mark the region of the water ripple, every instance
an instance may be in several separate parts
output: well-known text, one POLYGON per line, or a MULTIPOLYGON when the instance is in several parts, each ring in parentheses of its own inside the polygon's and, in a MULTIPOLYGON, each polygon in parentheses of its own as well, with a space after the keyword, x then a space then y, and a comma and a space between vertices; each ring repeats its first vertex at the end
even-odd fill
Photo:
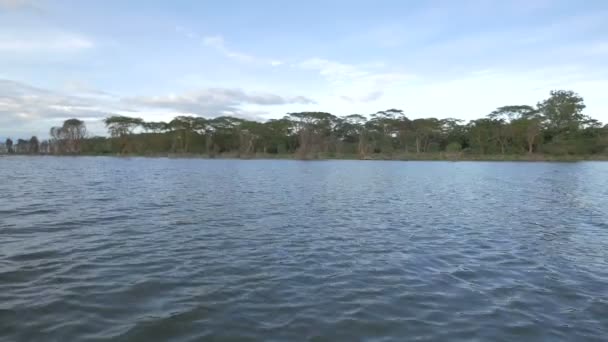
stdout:
POLYGON ((253 161, 84 158, 2 158, 0 194, 0 340, 113 340, 191 340, 312 340, 427 341, 442 340, 565 340, 602 341, 608 334, 608 192, 608 163, 541 163, 341 162, 253 161))

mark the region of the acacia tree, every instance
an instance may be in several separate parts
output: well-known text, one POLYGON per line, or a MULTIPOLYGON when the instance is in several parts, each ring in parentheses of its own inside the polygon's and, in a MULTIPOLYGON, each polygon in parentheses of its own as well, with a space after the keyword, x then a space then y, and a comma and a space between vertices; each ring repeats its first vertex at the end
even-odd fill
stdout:
MULTIPOLYGON (((84 149, 88 152, 107 153, 109 146, 115 145, 114 150, 120 153, 143 152, 164 153, 174 151, 189 152, 203 152, 205 147, 210 156, 219 153, 229 153, 247 157, 259 152, 279 154, 294 153, 301 158, 314 158, 320 153, 355 153, 364 159, 375 153, 383 157, 390 157, 393 151, 409 152, 408 148, 419 153, 434 151, 469 151, 480 154, 497 153, 517 153, 580 154, 604 153, 608 151, 608 128, 583 114, 584 104, 581 97, 571 91, 553 91, 548 99, 538 104, 538 108, 526 105, 504 106, 498 108, 486 117, 463 125, 460 120, 428 118, 409 120, 401 110, 391 109, 378 112, 368 117, 356 114, 340 117, 324 112, 310 112, 292 113, 282 119, 259 122, 224 116, 208 119, 195 116, 178 116, 169 125, 162 122, 144 122, 140 119, 121 116, 110 117, 104 120, 111 138, 99 137, 87 138, 81 147, 80 141, 86 139, 86 128, 81 120, 69 119, 61 126, 52 128, 50 144, 48 148, 32 139, 17 143, 19 153, 32 153, 46 151, 58 153, 77 153, 84 149), (134 133, 139 126, 147 133, 135 137, 134 133)), ((7 148, 13 152, 12 141, 7 140, 7 148)))
POLYGON ((53 154, 58 154, 63 153, 63 138, 62 127, 51 127, 50 132, 50 152, 53 154))
POLYGON ((143 122, 142 124, 142 128, 147 132, 158 133, 162 133, 168 130, 169 128, 167 123, 163 122, 143 122))
POLYGON ((49 154, 51 152, 50 149, 50 144, 48 140, 44 140, 39 143, 39 153, 45 154, 49 154))
POLYGON ((263 124, 258 122, 245 120, 238 126, 239 144, 239 157, 248 157, 256 152, 256 145, 261 139, 265 132, 265 128, 263 124))
POLYGON ((36 136, 32 136, 29 142, 29 153, 32 154, 38 154, 40 151, 40 146, 38 138, 36 136))
POLYGON ((432 138, 436 135, 441 131, 441 121, 435 118, 425 118, 423 119, 416 119, 412 121, 412 124, 414 132, 416 149, 416 153, 424 152, 428 152, 429 146, 432 138))
POLYGON ((5 144, 7 149, 7 153, 11 154, 12 152, 13 154, 13 140, 9 138, 7 138, 5 144))
POLYGON ((366 119, 363 115, 357 114, 351 114, 337 119, 337 123, 335 129, 335 133, 339 141, 344 144, 356 144, 356 151, 361 159, 365 158, 368 152, 366 131, 365 127, 366 119))
POLYGON ((490 150, 490 145, 492 138, 492 121, 491 119, 484 118, 470 121, 467 127, 471 146, 477 153, 484 154, 488 153, 490 150))
POLYGON ((550 97, 537 105, 539 112, 546 121, 546 126, 556 134, 560 134, 569 130, 579 130, 587 118, 582 112, 586 108, 583 98, 573 91, 559 90, 554 90, 550 92, 550 97))
POLYGON ((65 152, 65 137, 63 127, 52 127, 50 130, 50 134, 51 138, 50 143, 50 147, 51 153, 56 154, 61 154, 65 152))
POLYGON ((510 105, 508 106, 503 106, 498 108, 487 116, 491 119, 502 119, 508 122, 524 117, 528 117, 538 112, 536 109, 531 106, 527 105, 510 105))
POLYGON ((15 149, 17 154, 27 154, 29 151, 29 142, 26 140, 22 139, 18 139, 17 142, 15 149))
POLYGON ((272 119, 264 123, 264 129, 262 133, 262 138, 264 141, 264 151, 267 152, 280 154, 290 152, 290 153, 295 151, 298 145, 295 126, 293 122, 287 117, 280 119, 272 119))
POLYGON ((395 141, 403 142, 406 147, 405 139, 407 138, 407 132, 410 122, 404 114, 402 110, 398 109, 388 109, 371 115, 371 119, 367 123, 367 127, 376 149, 385 153, 392 153, 395 147, 395 141))
POLYGON ((442 139, 441 144, 442 149, 446 149, 450 152, 457 152, 461 151, 464 146, 468 144, 466 132, 466 127, 462 125, 463 120, 452 118, 441 119, 439 125, 440 123, 439 131, 442 139), (450 147, 448 150, 448 145, 450 147))
POLYGON ((171 130, 175 133, 175 144, 179 146, 182 152, 188 152, 192 133, 194 132, 196 120, 196 117, 188 116, 178 116, 173 119, 168 125, 171 130))
POLYGON ((524 149, 531 153, 534 151, 534 146, 538 145, 541 129, 542 117, 539 110, 527 105, 511 105, 498 108, 488 115, 489 119, 494 120, 494 130, 496 133, 498 128, 498 133, 496 139, 500 144, 503 155, 505 147, 509 144, 513 146, 517 149, 524 149))
POLYGON ((72 154, 81 152, 81 143, 86 137, 87 131, 85 123, 81 120, 77 119, 67 119, 61 127, 52 127, 50 131, 51 140, 53 148, 52 147, 54 153, 68 153, 72 154))
POLYGON ((64 121, 62 131, 67 141, 67 153, 81 153, 81 144, 82 140, 86 137, 87 131, 85 123, 81 120, 77 119, 71 119, 64 121))
POLYGON ((322 112, 299 112, 299 113, 289 113, 289 119, 293 121, 297 133, 299 146, 297 153, 299 158, 306 159, 313 157, 316 158, 319 152, 327 151, 327 148, 330 142, 331 134, 336 124, 336 117, 330 113, 322 112))
POLYGON ((528 117, 519 119, 525 129, 525 133, 526 141, 528 148, 528 153, 531 154, 534 152, 534 146, 540 145, 541 128, 542 120, 540 117, 536 117, 530 116, 532 117, 528 117))
POLYGON ((144 122, 141 118, 135 118, 123 116, 112 116, 105 119, 104 123, 109 132, 111 137, 119 139, 119 146, 118 151, 122 154, 129 151, 131 147, 130 144, 129 137, 133 132, 136 128, 142 126, 144 122))

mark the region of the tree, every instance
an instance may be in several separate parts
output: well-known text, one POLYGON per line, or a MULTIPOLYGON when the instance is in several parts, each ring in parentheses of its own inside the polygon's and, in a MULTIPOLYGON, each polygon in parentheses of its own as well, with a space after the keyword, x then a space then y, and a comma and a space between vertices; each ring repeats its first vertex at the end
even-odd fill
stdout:
POLYGON ((141 118, 135 118, 123 116, 112 116, 105 119, 104 122, 112 138, 119 139, 119 145, 118 152, 122 154, 130 150, 131 146, 128 138, 133 132, 136 128, 142 126, 144 122, 141 118))
POLYGON ((503 106, 498 108, 487 116, 491 119, 501 119, 507 122, 522 118, 527 118, 538 113, 538 110, 528 105, 512 105, 508 106, 503 106))
POLYGON ((86 138, 87 131, 85 123, 81 120, 77 119, 67 119, 61 127, 52 127, 50 131, 51 139, 54 153, 68 153, 72 154, 81 152, 81 143, 84 138, 86 138))
POLYGON ((416 119, 412 121, 412 124, 414 132, 416 148, 416 153, 427 152, 428 150, 431 139, 441 131, 441 121, 435 118, 427 118, 425 119, 416 119))
POLYGON ((363 115, 357 114, 353 114, 336 119, 335 134, 341 145, 349 144, 353 145, 356 144, 356 151, 360 158, 365 158, 368 153, 368 144, 365 125, 367 120, 363 115))
POLYGON ((7 138, 5 143, 7 150, 7 151, 9 154, 14 153, 13 146, 13 140, 9 138, 7 138))
POLYGON ((29 142, 29 153, 32 154, 38 154, 40 151, 40 146, 38 138, 36 136, 32 136, 29 142))
POLYGON ((140 118, 135 118, 124 116, 112 116, 105 119, 104 123, 109 132, 111 137, 123 137, 132 134, 133 130, 138 127, 143 125, 144 121, 140 118))
POLYGON ((299 145, 297 154, 300 159, 316 158, 319 152, 327 152, 331 140, 332 134, 337 122, 337 117, 329 113, 323 112, 302 112, 298 113, 289 113, 289 119, 293 121, 297 132, 299 145))
POLYGON ((163 122, 142 122, 142 127, 145 131, 155 133, 162 133, 168 130, 169 128, 167 123, 163 122))
POLYGON ((518 146, 522 146, 529 154, 533 153, 536 147, 540 144, 540 140, 542 127, 542 118, 537 113, 539 112, 532 112, 527 115, 523 115, 511 121, 511 125, 514 133, 514 143, 518 146))
POLYGON ((180 146, 180 149, 184 152, 189 152, 190 142, 192 138, 193 133, 198 130, 205 130, 206 125, 206 121, 204 118, 191 116, 178 116, 173 119, 168 125, 169 128, 175 132, 176 144, 180 146))
POLYGON ((43 154, 47 154, 51 153, 50 147, 50 143, 48 140, 44 140, 40 142, 39 147, 39 153, 43 154))
POLYGON ((264 123, 264 129, 262 133, 262 139, 264 143, 264 151, 270 153, 277 154, 292 153, 296 150, 298 143, 298 139, 295 133, 296 131, 294 122, 288 117, 280 119, 272 119, 264 123))
POLYGON ((466 127, 462 125, 463 120, 451 118, 448 118, 440 120, 440 128, 441 140, 440 145, 441 149, 444 149, 449 152, 460 151, 467 145, 466 127))
POLYGON ((65 136, 63 127, 52 127, 50 130, 50 134, 51 138, 50 143, 50 147, 51 153, 55 154, 59 154, 64 153, 65 149, 65 136))
POLYGON ((368 116, 357 114, 338 117, 326 112, 307 112, 291 113, 282 118, 260 122, 229 116, 221 116, 209 119, 197 116, 178 116, 169 122, 145 122, 141 119, 122 116, 112 116, 104 120, 110 137, 88 137, 84 122, 77 119, 66 120, 61 126, 50 128, 50 140, 40 142, 35 136, 28 140, 19 139, 13 147, 13 140, 7 139, 6 147, 12 153, 89 153, 93 154, 126 153, 165 154, 178 152, 189 153, 206 153, 210 156, 237 156, 246 158, 261 152, 267 154, 294 154, 299 158, 316 158, 323 155, 330 157, 335 153, 368 158, 392 158, 395 151, 407 153, 414 150, 419 154, 433 152, 493 154, 529 153, 588 155, 608 152, 608 127, 584 114, 583 98, 570 91, 552 91, 551 96, 536 107, 525 105, 511 105, 499 107, 485 117, 471 121, 466 125, 457 119, 422 118, 411 120, 400 109, 387 109, 368 116))
POLYGON ((81 141, 86 137, 87 131, 86 126, 84 122, 78 119, 70 119, 63 122, 63 131, 67 139, 67 153, 80 153, 81 149, 81 141))
POLYGON ((258 122, 245 120, 238 126, 239 144, 239 150, 238 152, 240 157, 246 157, 250 156, 256 152, 257 145, 264 133, 265 129, 264 125, 258 122))
POLYGON ((406 140, 408 130, 410 129, 411 123, 400 109, 388 109, 371 115, 371 120, 367 122, 367 127, 376 150, 389 154, 393 152, 397 143, 404 143, 405 149, 407 150, 406 140))
POLYGON ((17 154, 27 154, 29 151, 29 142, 26 140, 22 139, 18 139, 15 148, 17 154))
POLYGON ((586 118, 582 112, 586 106, 582 97, 572 91, 560 90, 554 90, 550 92, 550 97, 537 105, 539 111, 546 122, 548 128, 558 134, 568 130, 576 130, 581 127, 586 118))
POLYGON ((491 143, 493 134, 492 129, 493 124, 492 119, 485 118, 481 119, 473 120, 468 124, 468 133, 470 141, 471 146, 477 153, 484 154, 491 152, 491 143))

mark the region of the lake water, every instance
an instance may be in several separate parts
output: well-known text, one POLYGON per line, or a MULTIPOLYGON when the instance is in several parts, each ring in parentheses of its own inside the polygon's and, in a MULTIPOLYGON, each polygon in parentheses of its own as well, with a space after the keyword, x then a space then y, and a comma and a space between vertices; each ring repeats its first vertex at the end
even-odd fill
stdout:
POLYGON ((171 340, 380 341, 429 340, 529 341, 534 340, 605 341, 608 331, 608 163, 529 163, 437 162, 216 160, 20 157, 0 157, 0 340, 39 341, 127 340, 132 341, 171 340))

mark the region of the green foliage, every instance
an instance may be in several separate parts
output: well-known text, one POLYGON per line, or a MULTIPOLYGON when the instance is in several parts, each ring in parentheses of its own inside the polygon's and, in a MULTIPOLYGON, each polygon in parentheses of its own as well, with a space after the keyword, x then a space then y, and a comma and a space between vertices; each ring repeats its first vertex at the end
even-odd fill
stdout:
POLYGON ((307 112, 289 113, 283 118, 259 122, 228 116, 205 118, 197 116, 179 116, 168 122, 146 122, 142 119, 123 116, 111 116, 104 120, 110 137, 86 137, 86 124, 78 119, 68 119, 59 127, 53 127, 50 132, 51 141, 40 142, 33 138, 28 141, 20 140, 14 148, 9 138, 6 144, 8 150, 20 153, 55 153, 164 155, 187 154, 249 158, 256 156, 293 156, 304 159, 357 157, 364 159, 417 159, 442 158, 439 152, 458 153, 470 158, 529 159, 559 156, 608 155, 608 127, 582 113, 585 107, 582 97, 571 91, 551 91, 550 96, 535 107, 527 105, 512 105, 499 107, 484 117, 466 123, 457 119, 418 118, 410 119, 400 109, 388 109, 368 115, 355 114, 339 117, 326 112, 307 112))
POLYGON ((104 123, 108 129, 111 137, 120 137, 125 136, 131 134, 134 129, 138 127, 143 125, 144 121, 140 118, 134 118, 123 116, 112 116, 105 119, 104 123))
POLYGON ((454 153, 463 151, 462 150, 462 147, 460 143, 456 142, 450 142, 446 147, 446 152, 454 153))
POLYGON ((547 128, 557 133, 563 132, 567 130, 576 130, 581 128, 587 117, 581 113, 585 107, 582 97, 572 91, 557 90, 550 92, 550 97, 537 105, 539 112, 546 121, 547 128))
POLYGON ((8 153, 10 154, 14 152, 13 149, 13 144, 14 144, 12 139, 8 138, 7 137, 5 144, 7 150, 7 154, 8 153))

